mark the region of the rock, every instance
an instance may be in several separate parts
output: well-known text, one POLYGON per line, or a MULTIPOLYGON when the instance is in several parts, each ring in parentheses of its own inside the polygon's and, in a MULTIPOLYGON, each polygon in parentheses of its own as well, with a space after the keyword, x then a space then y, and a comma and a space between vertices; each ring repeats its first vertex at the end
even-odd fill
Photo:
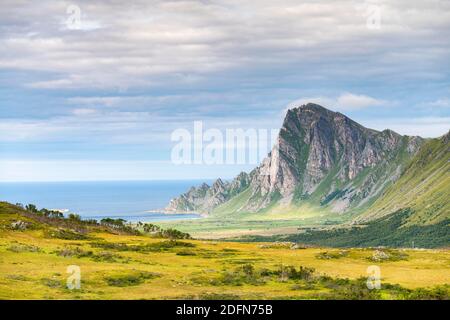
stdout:
POLYGON ((11 229, 16 230, 26 230, 29 224, 30 223, 28 223, 24 221, 18 220, 13 222, 12 222, 10 226, 11 226, 11 229))
POLYGON ((216 207, 230 199, 233 196, 238 194, 248 187, 250 181, 248 173, 242 172, 234 179, 230 183, 222 181, 219 177, 211 186, 204 184, 197 188, 193 187, 187 192, 183 194, 179 197, 171 200, 165 211, 172 212, 189 212, 208 213, 216 207))
POLYGON ((371 258, 372 261, 376 261, 376 262, 388 260, 390 259, 390 255, 387 253, 383 251, 379 250, 375 250, 371 258))
POLYGON ((333 211, 340 213, 362 206, 370 200, 379 197, 389 182, 397 180, 408 158, 400 156, 405 149, 411 158, 423 143, 423 138, 402 136, 391 130, 378 131, 366 128, 340 113, 331 111, 311 102, 304 105, 288 110, 275 145, 267 157, 251 173, 241 173, 232 181, 228 183, 218 179, 211 187, 203 185, 198 188, 192 188, 186 193, 172 200, 166 210, 171 211, 194 211, 210 213, 217 206, 226 202, 241 192, 250 188, 251 194, 247 201, 239 210, 245 212, 257 212, 275 201, 285 204, 306 201, 314 194, 316 199, 320 199, 318 205, 327 206, 333 211))

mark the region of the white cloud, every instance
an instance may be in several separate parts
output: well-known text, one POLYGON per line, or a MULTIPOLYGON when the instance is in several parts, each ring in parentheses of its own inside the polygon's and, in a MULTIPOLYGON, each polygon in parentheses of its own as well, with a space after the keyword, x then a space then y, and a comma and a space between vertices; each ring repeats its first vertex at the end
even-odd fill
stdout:
POLYGON ((336 105, 340 110, 353 110, 362 109, 370 107, 384 106, 387 105, 387 101, 382 100, 371 97, 366 95, 347 93, 343 93, 337 98, 336 105))
POLYGON ((97 111, 95 109, 83 108, 77 108, 72 111, 73 114, 77 116, 87 116, 95 114, 97 111))
POLYGON ((252 166, 209 165, 211 166, 195 165, 176 165, 168 161, 126 161, 80 160, 76 161, 58 160, 0 160, 0 182, 16 181, 106 181, 129 180, 181 180, 179 178, 192 180, 201 178, 206 179, 217 179, 217 172, 220 172, 222 178, 231 178, 235 176, 242 170, 249 170, 252 166))
POLYGON ((378 107, 391 106, 397 103, 380 99, 361 94, 357 94, 346 92, 336 97, 313 97, 301 98, 294 101, 288 104, 288 109, 299 105, 309 103, 309 102, 318 104, 330 109, 338 111, 351 111, 374 107, 378 107))
POLYGON ((379 130, 390 129, 404 135, 419 136, 426 138, 435 138, 446 134, 450 128, 450 117, 425 117, 421 118, 389 118, 381 120, 365 120, 359 121, 367 127, 379 130))
POLYGON ((450 108, 450 99, 448 98, 441 98, 443 99, 438 99, 434 101, 426 103, 425 105, 430 107, 443 108, 450 108))
MULTIPOLYGON (((315 0, 205 1, 201 0, 173 1, 75 1, 81 10, 81 27, 77 30, 67 29, 67 8, 74 2, 42 0, 38 2, 2 0, 0 14, 0 70, 5 72, 2 78, 0 141, 7 141, 10 152, 30 157, 36 150, 23 146, 29 143, 42 142, 42 153, 65 146, 72 148, 69 156, 94 156, 96 147, 108 144, 142 144, 146 146, 132 156, 146 158, 148 153, 168 146, 165 142, 174 128, 188 127, 196 120, 203 120, 215 128, 246 128, 253 127, 278 128, 281 121, 280 107, 299 96, 305 97, 294 103, 315 102, 331 109, 367 118, 357 119, 364 125, 381 129, 391 128, 402 133, 437 136, 448 130, 448 64, 450 53, 450 40, 450 1, 424 0, 377 1, 382 5, 381 28, 377 31, 366 28, 365 9, 358 0, 315 0), (443 115, 442 121, 438 118, 418 119, 422 115, 443 115), (89 145, 89 151, 78 151, 79 143, 89 145), (420 109, 415 101, 431 101, 420 109)), ((112 148, 107 152, 120 154, 112 148)))
MULTIPOLYGON (((244 2, 235 0, 209 2, 192 0, 177 2, 160 1, 127 3, 104 1, 80 2, 81 18, 80 30, 61 29, 68 17, 67 9, 71 3, 50 1, 28 2, 3 2, 0 17, 1 37, 0 68, 52 73, 52 77, 29 83, 30 87, 39 89, 86 88, 154 87, 164 84, 181 85, 188 83, 209 83, 210 75, 221 76, 225 73, 240 73, 244 68, 250 75, 253 69, 278 79, 289 74, 295 68, 304 77, 331 77, 337 80, 344 76, 356 79, 381 78, 391 81, 394 77, 427 79, 442 76, 445 72, 439 67, 448 60, 450 45, 447 41, 435 41, 436 37, 443 39, 450 38, 450 3, 434 0, 425 5, 422 1, 408 1, 382 2, 382 28, 375 33, 366 27, 366 19, 356 0, 322 1, 305 1, 301 3, 295 0, 244 2), (278 68, 278 74, 271 73, 274 67, 278 68)), ((371 103, 358 100, 353 103, 371 103)))

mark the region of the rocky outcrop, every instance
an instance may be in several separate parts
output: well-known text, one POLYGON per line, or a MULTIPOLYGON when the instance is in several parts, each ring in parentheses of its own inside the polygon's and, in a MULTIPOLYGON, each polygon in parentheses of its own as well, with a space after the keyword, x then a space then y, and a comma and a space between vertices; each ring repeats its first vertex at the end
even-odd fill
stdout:
POLYGON ((406 161, 415 154, 424 140, 419 137, 402 136, 390 130, 378 131, 366 128, 340 113, 331 111, 316 104, 311 103, 288 110, 275 145, 270 153, 257 168, 248 174, 242 173, 231 182, 224 182, 219 179, 210 187, 193 188, 183 195, 171 201, 168 210, 184 211, 182 210, 210 212, 219 205, 230 200, 239 193, 249 188, 251 194, 240 210, 250 212, 256 212, 275 202, 281 201, 295 204, 302 201, 310 201, 322 206, 327 206, 331 211, 342 212, 366 205, 378 196, 387 185, 398 178, 406 161))
POLYGON ((210 187, 208 184, 204 183, 198 187, 192 187, 185 193, 178 197, 171 200, 169 204, 165 209, 166 212, 193 212, 208 213, 218 206, 244 190, 249 186, 249 175, 243 171, 232 182, 224 182, 219 177, 210 187))

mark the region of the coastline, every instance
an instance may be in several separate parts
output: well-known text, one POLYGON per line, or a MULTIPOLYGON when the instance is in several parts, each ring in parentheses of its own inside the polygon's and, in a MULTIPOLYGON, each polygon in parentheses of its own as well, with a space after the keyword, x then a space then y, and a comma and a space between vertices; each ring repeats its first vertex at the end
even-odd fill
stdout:
POLYGON ((160 210, 148 210, 144 212, 149 213, 156 213, 170 215, 181 215, 185 214, 186 215, 191 214, 195 214, 200 216, 204 218, 208 216, 208 215, 204 213, 200 213, 195 211, 175 211, 162 209, 160 210))

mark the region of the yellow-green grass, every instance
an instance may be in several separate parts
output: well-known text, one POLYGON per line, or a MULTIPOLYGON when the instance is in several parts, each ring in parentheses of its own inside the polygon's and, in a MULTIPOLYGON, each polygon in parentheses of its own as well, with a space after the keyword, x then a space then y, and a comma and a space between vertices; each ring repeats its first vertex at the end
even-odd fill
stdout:
POLYGON ((165 228, 174 228, 192 235, 197 238, 210 239, 216 239, 227 238, 245 235, 262 235, 289 234, 296 233, 303 227, 323 227, 329 224, 338 224, 346 221, 350 218, 346 215, 341 215, 331 214, 325 210, 321 210, 307 203, 300 205, 277 205, 264 212, 254 213, 240 213, 234 212, 229 216, 213 213, 208 217, 199 219, 158 222, 159 225, 165 228))
POLYGON ((367 259, 373 255, 374 249, 350 249, 347 256, 337 259, 324 260, 317 257, 320 252, 338 252, 338 249, 311 248, 294 250, 287 248, 262 248, 260 243, 219 242, 196 240, 182 240, 196 246, 192 248, 174 248, 160 252, 136 251, 125 251, 97 248, 94 243, 122 243, 139 246, 161 243, 168 240, 137 236, 115 235, 107 233, 92 234, 96 239, 84 240, 65 240, 45 238, 43 230, 14 231, 3 228, 0 232, 0 299, 171 299, 199 297, 210 295, 237 297, 245 299, 290 298, 307 298, 322 292, 330 292, 329 288, 318 286, 312 290, 292 289, 296 282, 270 280, 260 285, 245 284, 239 285, 215 285, 207 281, 215 279, 222 273, 239 267, 246 263, 251 263, 255 269, 275 269, 282 265, 302 266, 315 268, 318 274, 324 274, 334 277, 354 279, 367 276, 367 267, 376 264, 381 268, 382 283, 399 284, 406 288, 432 287, 449 283, 450 252, 446 250, 405 250, 408 256, 407 260, 375 263, 367 259), (106 252, 112 253, 117 258, 114 262, 96 261, 89 257, 63 257, 54 252, 66 248, 78 248, 85 251, 91 251, 97 255, 106 252), (106 279, 112 276, 134 275, 141 272, 148 272, 159 275, 136 284, 122 287, 110 285, 106 279), (66 289, 67 269, 68 265, 78 265, 81 270, 81 290, 66 289), (12 246, 37 246, 41 251, 31 253, 26 250, 11 251, 12 246), (181 252, 196 254, 194 255, 176 255, 181 252))

